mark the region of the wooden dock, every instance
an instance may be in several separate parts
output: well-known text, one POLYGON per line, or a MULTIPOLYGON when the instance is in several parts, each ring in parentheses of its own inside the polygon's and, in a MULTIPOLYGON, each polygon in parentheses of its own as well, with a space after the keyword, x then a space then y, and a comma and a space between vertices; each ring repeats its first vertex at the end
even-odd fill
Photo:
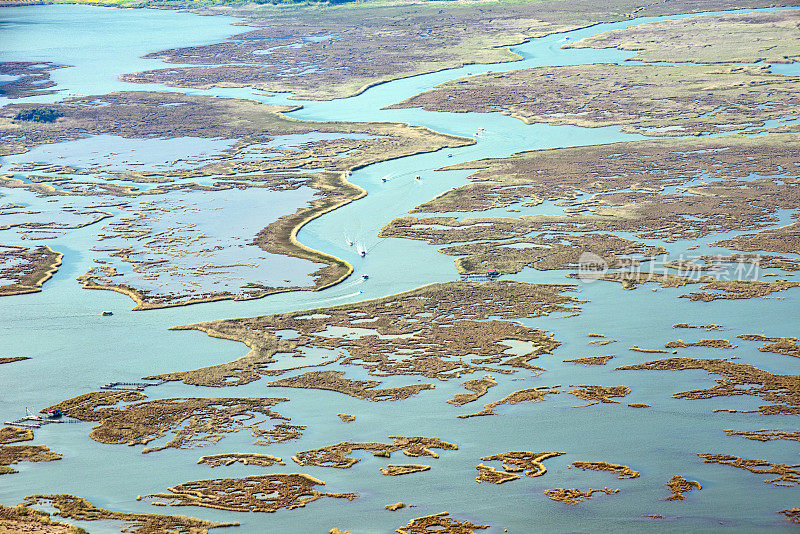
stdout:
POLYGON ((469 280, 478 281, 483 281, 496 280, 501 274, 485 274, 463 274, 459 276, 462 281, 471 281, 469 280))
POLYGON ((38 429, 45 425, 50 424, 79 423, 81 421, 70 419, 69 420, 61 418, 50 418, 42 416, 30 415, 26 415, 25 417, 12 421, 5 421, 4 424, 10 426, 33 429, 38 429))
MULTIPOLYGON (((61 417, 48 417, 45 415, 36 415, 26 408, 26 415, 18 419, 11 421, 4 421, 5 425, 31 429, 38 429, 47 424, 60 423, 78 423, 82 421, 61 417)), ((101 386, 101 389, 106 390, 131 391, 142 391, 147 387, 160 385, 166 382, 165 380, 150 380, 152 381, 130 382, 125 382, 121 381, 113 382, 101 386)))
POLYGON ((142 391, 147 387, 161 385, 167 381, 162 380, 157 381, 139 382, 112 382, 101 386, 101 389, 106 390, 135 391, 142 391))

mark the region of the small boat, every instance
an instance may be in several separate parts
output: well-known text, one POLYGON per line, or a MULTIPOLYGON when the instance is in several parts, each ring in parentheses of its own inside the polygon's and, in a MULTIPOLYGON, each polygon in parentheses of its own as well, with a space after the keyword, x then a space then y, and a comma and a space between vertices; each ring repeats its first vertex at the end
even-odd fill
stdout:
POLYGON ((453 156, 453 154, 452 153, 448 153, 447 157, 450 158, 454 157, 453 156))
POLYGON ((101 316, 112 316, 113 314, 113 312, 111 311, 102 311, 101 316))
POLYGON ((354 241, 348 240, 347 241, 347 242, 349 246, 353 246, 354 243, 352 242, 354 241))
POLYGON ((366 252, 367 251, 363 250, 359 252, 361 257, 365 257, 366 256, 366 252))
POLYGON ((383 183, 387 182, 388 179, 384 177, 385 178, 381 178, 381 180, 383 183))
POLYGON ((498 271, 494 269, 489 269, 486 274, 488 278, 494 278, 499 276, 500 275, 499 271, 498 271))
POLYGON ((363 279, 361 280, 368 280, 369 278, 370 277, 366 274, 362 274, 361 278, 363 279))
POLYGON ((420 175, 416 175, 418 176, 415 176, 415 180, 419 180, 417 181, 421 180, 421 176, 420 175))
POLYGON ((60 418, 64 415, 62 411, 63 410, 55 409, 50 409, 45 412, 46 417, 50 419, 55 419, 60 418))

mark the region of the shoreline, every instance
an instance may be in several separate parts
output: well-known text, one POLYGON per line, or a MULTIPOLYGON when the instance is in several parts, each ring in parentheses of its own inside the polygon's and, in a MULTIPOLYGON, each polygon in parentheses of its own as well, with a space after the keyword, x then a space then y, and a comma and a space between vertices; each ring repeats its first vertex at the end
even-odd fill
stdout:
POLYGON ((51 261, 45 265, 43 261, 41 266, 36 268, 32 273, 21 279, 18 283, 10 285, 5 288, 0 288, 0 297, 5 296, 19 295, 40 292, 43 290, 44 283, 51 279, 59 269, 63 262, 64 253, 53 251, 48 245, 42 245, 46 250, 51 261), (28 283, 23 280, 34 279, 28 283))
MULTIPOLYGON (((154 303, 146 301, 142 292, 123 284, 98 284, 84 278, 86 274, 80 276, 76 279, 81 282, 82 289, 105 290, 113 291, 130 297, 136 304, 132 311, 168 308, 228 300, 237 301, 257 300, 274 294, 295 291, 320 291, 334 286, 346 280, 354 270, 352 264, 333 255, 313 249, 298 240, 297 235, 304 226, 316 219, 367 195, 367 190, 349 181, 348 176, 353 172, 373 164, 442 150, 448 146, 432 151, 420 151, 375 162, 357 165, 348 170, 338 173, 327 184, 324 175, 315 179, 310 187, 329 194, 311 201, 311 205, 292 214, 283 216, 261 230, 251 242, 267 252, 327 264, 317 271, 319 277, 314 286, 293 286, 282 288, 269 288, 251 296, 222 294, 172 303, 154 303), (273 226, 281 227, 288 226, 289 232, 285 234, 276 236, 270 241, 267 232, 273 226), (331 196, 349 189, 352 193, 343 198, 331 200, 331 196), (322 271, 339 268, 338 272, 328 276, 322 271)), ((445 134, 438 134, 455 139, 473 141, 464 146, 475 144, 474 139, 445 134)), ((428 128, 420 127, 437 134, 428 128)))

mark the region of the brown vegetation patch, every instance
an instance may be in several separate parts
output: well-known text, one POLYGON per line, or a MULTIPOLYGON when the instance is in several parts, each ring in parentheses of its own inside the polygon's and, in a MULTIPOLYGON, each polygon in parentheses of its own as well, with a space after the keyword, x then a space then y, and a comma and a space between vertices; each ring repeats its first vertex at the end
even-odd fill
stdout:
POLYGON ((690 294, 680 295, 693 301, 698 301, 709 302, 721 299, 746 299, 764 297, 773 293, 784 291, 791 288, 800 287, 800 282, 796 281, 778 280, 774 282, 766 282, 758 280, 721 280, 704 284, 700 289, 707 291, 688 293, 690 294))
POLYGON ((607 32, 565 45, 566 48, 615 48, 636 51, 637 55, 630 60, 649 62, 674 61, 698 63, 751 63, 762 62, 789 63, 800 59, 800 39, 796 31, 798 11, 794 10, 784 11, 777 11, 740 14, 705 15, 677 20, 663 20, 607 32))
POLYGON ((443 441, 437 437, 423 437, 389 436, 393 443, 368 442, 344 442, 315 449, 299 452, 291 459, 301 466, 323 466, 341 468, 350 468, 361 460, 349 455, 356 450, 372 451, 376 456, 390 457, 392 452, 402 451, 406 456, 414 457, 427 456, 438 459, 439 455, 432 449, 449 450, 458 450, 457 445, 443 441))
POLYGON ((375 401, 395 401, 405 399, 418 393, 423 390, 435 388, 432 384, 417 384, 385 389, 373 389, 382 382, 373 380, 364 381, 354 380, 344 378, 344 371, 326 370, 328 371, 312 371, 296 376, 269 382, 266 386, 275 387, 286 387, 329 390, 339 392, 353 397, 375 401))
POLYGON ((695 301, 709 302, 722 299, 735 300, 765 297, 773 293, 784 291, 791 288, 800 286, 800 282, 779 279, 774 282, 769 282, 758 280, 718 280, 713 277, 704 275, 697 278, 693 278, 665 273, 648 273, 632 271, 625 272, 599 273, 583 272, 579 274, 571 273, 566 276, 570 278, 595 279, 621 283, 624 290, 632 290, 645 283, 656 283, 664 288, 681 287, 692 284, 704 284, 699 288, 704 291, 691 292, 680 296, 695 301))
POLYGON ((545 400, 546 394, 558 393, 554 388, 546 387, 535 387, 516 391, 497 401, 484 405, 484 409, 478 412, 470 414, 464 414, 457 416, 460 418, 467 418, 479 416, 495 415, 494 408, 501 405, 513 405, 525 402, 537 402, 545 400))
POLYGON ((1 428, 0 429, 0 445, 3 445, 18 442, 33 440, 34 436, 32 429, 10 426, 6 426, 1 428))
POLYGON ((563 452, 546 452, 536 453, 528 451, 512 451, 504 453, 482 457, 481 461, 501 461, 504 471, 511 473, 518 473, 524 471, 525 476, 536 477, 544 475, 547 471, 543 463, 544 460, 566 454, 563 452))
POLYGON ((431 466, 420 464, 390 464, 385 468, 381 468, 380 470, 383 475, 392 476, 396 476, 431 470, 431 466))
POLYGON ((62 459, 62 455, 52 452, 46 445, 4 445, 0 447, 0 474, 5 474, 16 473, 16 470, 8 466, 16 464, 21 461, 30 462, 48 462, 62 459))
POLYGON ((794 222, 790 224, 782 227, 765 229, 757 233, 740 235, 727 239, 711 243, 715 246, 722 246, 737 250, 748 251, 752 252, 759 251, 767 251, 783 253, 796 253, 800 248, 800 222, 794 222))
POLYGON ((521 475, 496 470, 494 467, 479 464, 476 468, 479 473, 475 481, 479 483, 484 482, 488 482, 496 484, 500 484, 521 478, 521 475))
POLYGON ((743 364, 721 359, 668 358, 629 366, 618 367, 617 370, 680 370, 701 369, 715 375, 720 375, 724 378, 716 379, 717 384, 711 388, 674 393, 673 398, 702 399, 730 396, 745 395, 757 396, 773 404, 759 407, 758 411, 764 414, 795 413, 800 415, 800 375, 776 375, 747 364, 743 364))
POLYGON ((645 353, 657 353, 664 354, 668 353, 668 351, 659 349, 650 349, 642 348, 637 345, 634 345, 634 346, 628 349, 628 350, 636 352, 645 353))
POLYGON ((728 132, 732 129, 765 125, 766 120, 783 118, 792 115, 800 82, 794 77, 772 74, 765 66, 695 65, 623 65, 603 64, 543 67, 483 74, 446 82, 391 107, 396 108, 421 107, 430 111, 486 113, 500 110, 527 123, 571 124, 584 127, 622 125, 624 131, 659 136, 681 136, 728 132))
POLYGON ((571 363, 579 364, 587 366, 592 365, 605 365, 611 359, 615 357, 612 355, 605 356, 599 356, 585 357, 568 360, 563 360, 564 362, 571 363))
POLYGON ((135 534, 154 534, 166 532, 178 534, 194 534, 208 529, 221 527, 238 526, 238 523, 217 523, 185 516, 129 513, 112 511, 96 507, 87 500, 77 496, 64 494, 34 495, 26 497, 25 505, 44 504, 51 505, 57 509, 56 515, 70 519, 85 521, 96 521, 113 520, 125 522, 126 526, 123 531, 135 534))
MULTIPOLYGON (((0 111, 0 153, 18 153, 42 144, 68 141, 96 135, 116 135, 128 138, 221 138, 233 140, 233 145, 216 155, 197 158, 195 169, 172 168, 181 158, 174 160, 161 171, 129 171, 110 173, 130 181, 163 182, 213 175, 230 176, 230 181, 221 180, 213 187, 193 186, 197 189, 217 190, 234 187, 265 187, 273 189, 295 189, 303 185, 319 191, 309 204, 276 220, 258 233, 251 244, 269 253, 288 255, 321 264, 311 275, 314 284, 289 287, 273 287, 253 282, 230 290, 223 285, 204 291, 188 283, 175 290, 144 283, 128 271, 114 271, 115 279, 99 265, 79 277, 85 288, 113 290, 130 296, 141 310, 225 299, 246 300, 288 290, 320 290, 339 282, 352 273, 352 267, 344 261, 302 245, 295 237, 304 224, 365 194, 364 190, 348 182, 349 171, 375 162, 474 143, 471 139, 439 134, 423 127, 394 123, 316 122, 291 119, 280 113, 296 108, 261 104, 250 100, 155 92, 118 92, 107 95, 71 98, 52 105, 64 116, 54 123, 14 122, 9 119, 28 105, 13 104, 0 111), (299 136, 297 147, 266 147, 270 142, 283 136, 299 136), (303 140, 305 134, 326 133, 330 138, 303 140)), ((141 261, 166 251, 183 258, 188 244, 175 240, 172 232, 155 232, 147 225, 155 215, 144 210, 108 226, 113 229, 105 237, 127 238, 128 245, 103 250, 149 276, 169 271, 174 282, 186 269, 171 263, 167 270, 164 261, 141 261), (153 238, 147 241, 137 232, 148 232, 153 238)), ((63 196, 108 194, 125 197, 139 196, 131 187, 102 184, 73 183, 57 191, 44 175, 34 184, 13 184, 43 195, 63 196)), ((106 170, 96 167, 77 169, 62 165, 30 163, 15 166, 12 170, 46 172, 60 174, 95 174, 106 170)), ((220 277, 205 261, 191 266, 194 274, 220 277)), ((146 194, 158 194, 174 190, 180 184, 169 184, 146 194)), ((20 181, 8 176, 4 182, 20 181)), ((35 229, 47 228, 37 222, 35 229)))
POLYGON ((737 345, 732 345, 731 342, 725 339, 702 339, 696 342, 686 342, 679 338, 678 340, 665 343, 665 348, 669 349, 674 348, 701 347, 706 347, 724 349, 732 349, 737 347, 737 345))
POLYGON ((340 306, 251 318, 209 322, 175 328, 201 330, 212 336, 243 342, 251 348, 250 353, 234 362, 191 371, 165 374, 157 378, 207 386, 222 386, 249 383, 267 374, 279 374, 268 369, 277 352, 301 355, 303 347, 347 351, 339 364, 363 366, 373 376, 416 375, 444 380, 479 371, 507 374, 514 373, 514 368, 535 369, 528 361, 555 349, 560 343, 545 332, 524 326, 517 322, 519 318, 543 316, 556 311, 579 311, 578 300, 562 293, 573 290, 571 286, 553 286, 500 281, 483 283, 457 282, 434 284, 393 296, 340 306), (504 354, 509 347, 503 343, 506 339, 532 343, 532 351, 522 355, 504 354), (354 331, 356 335, 325 335, 330 326, 354 331), (286 329, 297 331, 300 336, 284 340, 276 332, 286 329), (487 365, 500 364, 511 369, 487 365))
POLYGON ((456 406, 460 406, 474 401, 486 394, 490 388, 496 386, 497 382, 492 376, 487 374, 481 379, 466 380, 462 385, 466 389, 472 391, 472 393, 465 393, 455 394, 453 398, 447 401, 447 402, 456 406))
MULTIPOLYGON (((247 181, 216 182, 214 187, 194 184, 169 184, 146 190, 149 194, 163 193, 152 200, 121 203, 126 213, 103 227, 97 241, 105 243, 91 248, 108 259, 95 258, 95 265, 78 278, 84 288, 113 290, 130 296, 137 304, 136 310, 176 306, 227 299, 248 300, 290 290, 319 290, 337 283, 352 273, 352 267, 343 260, 302 245, 295 237, 299 229, 311 220, 364 195, 363 189, 348 182, 344 172, 295 173, 291 172, 262 175, 247 174, 247 181), (283 215, 260 231, 233 262, 217 252, 232 237, 247 239, 251 237, 224 226, 213 231, 199 229, 205 210, 199 210, 196 202, 189 202, 188 191, 216 192, 233 189, 268 189, 274 191, 296 190, 302 187, 317 190, 310 202, 293 212, 283 215), (269 285, 258 282, 258 268, 266 258, 260 250, 273 254, 282 254, 313 262, 307 266, 312 283, 303 285, 269 285), (246 277, 248 271, 254 271, 252 280, 220 285, 221 277, 238 278, 228 273, 233 269, 246 277), (116 268, 126 264, 131 267, 123 272, 116 268)), ((205 209, 214 211, 226 209, 226 197, 222 194, 205 203, 205 209)))
POLYGON ((0 532, 11 534, 86 534, 86 531, 80 528, 66 524, 53 521, 47 513, 20 505, 12 507, 4 506, 0 505, 0 532))
POLYGON ((91 438, 102 443, 135 445, 140 444, 144 445, 171 432, 175 436, 164 445, 143 449, 143 454, 168 448, 189 448, 217 442, 227 434, 249 429, 263 444, 272 443, 294 438, 303 427, 285 424, 290 419, 270 409, 277 404, 289 400, 284 398, 198 398, 164 399, 139 402, 120 408, 112 407, 122 401, 136 401, 145 398, 140 392, 96 392, 78 396, 48 408, 62 410, 67 416, 86 421, 100 422, 90 433, 91 438), (268 421, 277 421, 286 426, 263 429, 258 426, 268 421))
POLYGON ((800 524, 800 508, 790 508, 792 509, 787 509, 779 511, 779 513, 783 514, 789 521, 796 524, 800 524))
POLYGON ((0 87, 0 96, 11 99, 42 95, 53 94, 57 91, 50 89, 57 84, 50 79, 50 71, 66 67, 66 65, 57 65, 50 62, 39 62, 9 61, 0 63, 0 75, 16 77, 3 83, 0 87))
POLYGON ((151 497, 168 501, 173 506, 198 506, 240 512, 274 512, 281 509, 289 510, 302 507, 322 497, 344 498, 351 501, 358 496, 353 493, 323 493, 313 488, 325 483, 308 475, 293 473, 249 476, 241 479, 214 479, 189 482, 168 488, 171 494, 156 494, 151 497))
MULTIPOLYGON (((617 237, 608 232, 623 232, 639 238, 672 242, 682 239, 699 239, 715 233, 759 231, 777 222, 779 210, 794 210, 800 201, 795 155, 800 148, 800 135, 788 134, 779 136, 731 137, 624 142, 604 145, 523 152, 510 157, 482 160, 451 166, 445 169, 475 169, 468 185, 448 191, 413 210, 419 212, 477 211, 515 205, 535 206, 546 200, 560 200, 566 215, 524 215, 520 217, 481 217, 462 219, 453 216, 401 217, 392 221, 381 230, 381 236, 423 240, 434 245, 454 245, 441 250, 445 253, 461 255, 458 265, 464 273, 493 269, 511 273, 525 266, 576 268, 575 252, 581 260, 576 234, 589 243, 601 235, 609 247, 617 237), (551 242, 564 234, 573 236, 564 241, 551 242), (664 187, 677 186, 676 192, 666 193, 664 187)), ((649 273, 647 268, 612 273, 581 270, 580 278, 596 278, 620 282, 626 290, 650 281, 671 288, 700 283, 700 290, 684 296, 695 301, 762 297, 800 285, 783 279, 770 283, 755 279, 756 266, 795 269, 795 264, 787 258, 760 258, 733 255, 713 258, 699 257, 706 263, 670 263, 680 273, 649 273), (740 277, 742 267, 752 275, 740 277), (705 273, 713 269, 715 277, 705 273)), ((643 258, 620 256, 622 240, 607 250, 597 241, 599 261, 606 267, 617 267, 621 260, 633 266, 660 250, 642 250, 643 258)), ((757 251, 761 232, 753 242, 757 251)), ((776 235, 774 241, 779 244, 784 235, 776 235)))
POLYGON ((543 491, 552 500, 565 503, 566 504, 574 505, 591 498, 594 493, 601 492, 607 494, 619 493, 619 489, 612 490, 607 488, 603 489, 589 489, 585 491, 574 488, 554 488, 543 491))
POLYGON ((717 454, 699 453, 698 455, 706 463, 716 463, 730 466, 746 470, 754 473, 761 474, 774 475, 774 478, 764 480, 764 483, 790 487, 800 484, 800 464, 789 465, 774 463, 763 460, 738 458, 737 456, 722 454, 717 454))
POLYGON ((627 466, 606 462, 591 462, 579 461, 577 462, 573 462, 571 465, 583 470, 606 471, 616 474, 618 479, 630 479, 639 477, 640 473, 627 466))
POLYGON ((602 257, 610 268, 636 266, 657 256, 668 253, 663 247, 648 246, 643 243, 621 238, 608 234, 595 234, 575 235, 554 233, 522 238, 489 242, 470 243, 439 249, 441 253, 458 257, 455 263, 460 274, 475 274, 484 273, 492 269, 504 274, 511 274, 519 272, 526 267, 542 270, 567 269, 576 267, 585 253, 592 253, 602 257))
POLYGON ((203 456, 198 460, 197 464, 206 464, 213 468, 220 466, 228 466, 238 462, 244 465, 253 465, 261 467, 270 467, 274 465, 285 465, 281 458, 267 454, 245 453, 231 453, 229 454, 222 454, 203 456))
POLYGON ((475 530, 481 530, 489 528, 489 525, 477 525, 467 521, 458 521, 451 518, 447 512, 443 512, 438 514, 412 519, 406 526, 395 529, 398 534, 475 534, 475 530))
POLYGON ((684 500, 684 494, 694 489, 701 490, 702 488, 701 484, 696 481, 687 480, 683 477, 679 475, 675 475, 668 481, 666 485, 673 494, 665 499, 671 501, 684 500))
POLYGON ((628 395, 631 391, 629 387, 625 386, 609 386, 587 385, 581 385, 575 390, 569 391, 569 393, 589 402, 582 407, 603 403, 614 403, 619 404, 619 401, 612 399, 612 397, 623 397, 628 395))
POLYGON ((30 357, 0 357, 0 364, 14 363, 15 362, 31 359, 30 357))
MULTIPOLYGON (((775 192, 791 195, 791 184, 797 175, 794 156, 800 148, 800 135, 789 134, 784 136, 747 137, 743 136, 691 139, 650 140, 521 152, 508 157, 483 159, 449 166, 445 170, 476 170, 466 178, 472 183, 447 192, 417 207, 418 212, 476 211, 506 207, 521 202, 527 206, 535 206, 546 200, 572 201, 566 205, 580 209, 594 207, 600 197, 574 203, 580 194, 595 195, 629 189, 636 192, 657 192, 668 186, 680 186, 705 175, 714 180, 693 186, 687 191, 739 196, 746 193, 757 205, 768 206, 778 201, 775 192), (739 181, 752 175, 790 177, 790 182, 780 184, 771 180, 739 181)), ((662 218, 657 226, 668 226, 670 231, 657 234, 668 239, 677 235, 680 228, 691 228, 694 234, 697 228, 683 226, 678 217, 667 220, 662 218)), ((628 212, 627 217, 662 214, 664 210, 653 203, 645 210, 628 212)), ((720 217, 723 228, 737 228, 746 231, 754 221, 725 221, 720 217)), ((535 230, 551 220, 569 223, 575 218, 539 217, 540 222, 525 232, 535 230)), ((517 237, 515 232, 497 227, 493 231, 506 238, 517 237)), ((724 210, 726 204, 718 199, 716 209, 708 202, 704 203, 708 209, 724 210)), ((435 239, 437 243, 472 240, 466 235, 450 241, 435 239)), ((651 221, 648 234, 655 235, 656 221, 651 221)), ((657 197, 674 202, 680 195, 657 197)), ((606 203, 611 199, 624 200, 626 196, 604 197, 606 203)), ((792 252, 799 249, 788 244, 783 252, 792 252)), ((559 231, 552 222, 550 227, 540 229, 559 231)), ((800 225, 795 222, 794 231, 796 236, 800 225)), ((780 204, 792 210, 790 202, 780 204)), ((776 244, 780 243, 783 236, 776 236, 776 244)), ((648 221, 636 221, 637 225, 645 225, 648 221)), ((581 221, 585 227, 591 221, 581 221)))
MULTIPOLYGON (((323 168, 329 171, 342 172, 358 166, 447 147, 465 146, 474 142, 468 139, 435 133, 423 127, 392 123, 322 122, 292 120, 281 113, 297 107, 263 104, 250 100, 164 92, 132 92, 70 98, 51 105, 64 115, 55 123, 28 122, 20 124, 0 119, 0 135, 20 139, 20 145, 4 143, 8 150, 13 145, 19 150, 43 144, 69 141, 93 135, 111 134, 129 138, 157 137, 162 138, 193 137, 234 139, 238 141, 220 159, 190 171, 179 171, 177 175, 184 178, 214 174, 226 174, 250 172, 279 172, 323 168), (343 134, 342 138, 307 143, 294 150, 271 148, 260 158, 242 158, 238 155, 250 147, 257 147, 279 135, 307 134, 311 132, 343 134), (369 134, 367 139, 349 139, 346 134, 369 134), (94 103, 98 98, 108 103, 100 107, 94 103)), ((0 109, 0 117, 7 118, 31 105, 13 104, 0 109)), ((124 178, 136 178, 135 173, 124 173, 124 178)))
POLYGON ((693 278, 667 273, 652 273, 637 271, 625 271, 621 272, 601 273, 585 272, 568 274, 568 278, 581 279, 601 280, 620 283, 623 290, 634 290, 639 286, 648 283, 654 283, 658 284, 663 288, 672 288, 681 287, 692 284, 703 283, 711 283, 716 281, 713 277, 704 275, 698 278, 693 278))
POLYGON ((781 440, 800 441, 800 431, 791 431, 769 430, 765 429, 750 431, 737 431, 729 429, 723 431, 729 436, 737 436, 752 440, 766 442, 764 441, 781 440))
MULTIPOLYGON (((125 81, 166 84, 183 87, 248 86, 271 92, 291 92, 294 98, 324 100, 353 96, 374 85, 400 78, 472 64, 514 61, 520 58, 506 48, 531 38, 605 22, 630 19, 636 16, 681 13, 710 8, 690 1, 645 5, 628 0, 603 3, 602 8, 574 0, 553 2, 492 4, 462 3, 350 6, 271 8, 260 4, 257 9, 241 1, 235 7, 216 5, 212 11, 196 7, 195 3, 183 1, 177 4, 156 0, 148 0, 149 5, 157 4, 198 9, 205 13, 221 12, 246 18, 242 23, 255 28, 219 43, 159 51, 144 56, 178 64, 163 68, 123 75, 125 81)), ((738 3, 727 1, 713 3, 716 9, 727 9, 767 5, 762 1, 738 3)))
POLYGON ((762 352, 769 352, 791 356, 800 358, 800 346, 796 337, 771 337, 755 334, 746 334, 737 336, 744 340, 768 342, 758 349, 762 352))
POLYGON ((672 326, 672 328, 693 329, 703 329, 708 331, 713 330, 718 330, 722 329, 722 325, 715 324, 701 325, 692 325, 688 323, 677 323, 672 326))
POLYGON ((680 260, 666 264, 665 267, 673 268, 681 271, 692 272, 722 270, 730 271, 732 266, 734 273, 739 272, 746 276, 748 272, 757 273, 757 269, 779 269, 787 271, 800 271, 800 260, 783 256, 763 254, 743 254, 733 253, 728 255, 718 254, 697 256, 694 259, 699 261, 680 260), (728 268, 724 269, 727 264, 728 268))
POLYGON ((0 296, 22 294, 41 291, 43 283, 53 276, 62 263, 63 254, 55 252, 46 246, 40 245, 33 249, 8 245, 4 245, 0 251, 0 278, 4 279, 0 288, 0 296))
MULTIPOLYGON (((17 470, 8 466, 16 464, 21 461, 34 462, 47 462, 56 460, 60 460, 62 456, 53 452, 45 445, 10 445, 8 444, 33 440, 33 430, 10 426, 0 428, 0 475, 5 474, 17 473, 17 470)), ((2 530, 2 522, 0 522, 0 533, 2 530)))

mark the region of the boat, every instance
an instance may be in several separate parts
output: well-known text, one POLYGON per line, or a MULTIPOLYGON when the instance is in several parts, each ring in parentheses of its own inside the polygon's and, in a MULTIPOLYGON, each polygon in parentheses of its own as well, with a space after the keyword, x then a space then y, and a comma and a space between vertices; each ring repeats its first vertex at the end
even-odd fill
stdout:
POLYGON ((106 310, 101 312, 101 316, 112 316, 114 312, 106 310))
POLYGON ((368 280, 369 278, 370 277, 366 274, 362 274, 361 278, 363 279, 361 280, 368 280))
POLYGON ((453 156, 453 154, 452 153, 448 153, 447 157, 450 158, 454 157, 453 156))
POLYGON ((54 419, 61 418, 64 414, 62 410, 56 409, 50 409, 45 412, 46 417, 50 419, 54 419))
POLYGON ((415 176, 415 180, 421 180, 421 176, 420 175, 416 175, 418 176, 415 176))
POLYGON ((363 250, 359 252, 361 257, 365 257, 366 256, 366 252, 367 251, 363 250))

